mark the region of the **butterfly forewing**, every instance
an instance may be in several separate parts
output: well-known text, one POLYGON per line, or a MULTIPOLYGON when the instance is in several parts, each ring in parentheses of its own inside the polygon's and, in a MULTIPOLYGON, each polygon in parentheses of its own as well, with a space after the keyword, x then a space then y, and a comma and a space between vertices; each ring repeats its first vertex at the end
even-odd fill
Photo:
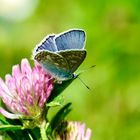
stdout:
POLYGON ((73 73, 79 66, 84 60, 86 56, 86 50, 71 50, 67 51, 62 51, 57 53, 59 54, 65 58, 69 66, 70 72, 73 73))
POLYGON ((64 50, 75 49, 82 49, 84 48, 85 38, 85 32, 81 30, 72 30, 67 32, 66 32, 58 36, 56 36, 55 40, 58 51, 64 50))
POLYGON ((55 35, 50 35, 48 36, 47 37, 42 40, 44 41, 40 41, 42 42, 38 45, 37 44, 37 48, 35 48, 35 53, 43 50, 46 50, 54 52, 58 51, 57 48, 57 46, 55 44, 55 39, 54 41, 55 35))

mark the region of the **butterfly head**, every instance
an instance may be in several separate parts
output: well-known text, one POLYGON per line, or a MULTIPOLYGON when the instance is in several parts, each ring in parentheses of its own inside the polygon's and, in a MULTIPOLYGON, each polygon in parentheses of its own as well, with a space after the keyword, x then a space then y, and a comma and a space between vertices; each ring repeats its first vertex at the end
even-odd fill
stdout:
POLYGON ((74 73, 64 74, 63 73, 58 75, 53 75, 54 78, 56 82, 57 83, 61 84, 63 82, 61 81, 66 81, 77 78, 79 76, 74 73), (60 79, 60 77, 61 77, 61 78, 60 79))

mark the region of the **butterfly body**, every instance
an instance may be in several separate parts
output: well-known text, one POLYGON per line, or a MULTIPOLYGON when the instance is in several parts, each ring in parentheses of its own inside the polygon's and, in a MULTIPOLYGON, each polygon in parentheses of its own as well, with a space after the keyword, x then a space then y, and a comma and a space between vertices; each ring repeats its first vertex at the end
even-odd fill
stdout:
POLYGON ((81 63, 82 63, 86 56, 86 51, 84 48, 85 39, 85 35, 84 31, 80 30, 71 30, 58 35, 50 35, 43 40, 35 49, 33 54, 33 58, 41 64, 47 71, 53 75, 57 81, 65 81, 73 78, 77 76, 74 73, 81 63))

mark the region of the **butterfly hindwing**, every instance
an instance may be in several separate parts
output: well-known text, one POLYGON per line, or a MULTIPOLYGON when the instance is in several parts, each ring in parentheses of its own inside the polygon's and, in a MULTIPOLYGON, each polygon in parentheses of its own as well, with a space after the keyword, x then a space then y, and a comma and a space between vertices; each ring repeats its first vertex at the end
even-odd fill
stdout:
POLYGON ((62 51, 57 53, 59 54, 65 58, 67 62, 71 73, 73 73, 75 70, 76 72, 76 70, 79 66, 84 60, 86 56, 86 50, 71 50, 67 51, 62 51))
POLYGON ((75 49, 82 49, 84 48, 85 38, 85 32, 81 30, 71 30, 66 32, 62 34, 61 34, 58 36, 56 36, 55 40, 58 51, 64 50, 75 49))
POLYGON ((36 60, 49 72, 59 79, 65 79, 70 74, 70 70, 67 62, 63 57, 64 56, 59 55, 59 54, 46 51, 42 51, 37 54, 36 55, 34 58, 36 60))

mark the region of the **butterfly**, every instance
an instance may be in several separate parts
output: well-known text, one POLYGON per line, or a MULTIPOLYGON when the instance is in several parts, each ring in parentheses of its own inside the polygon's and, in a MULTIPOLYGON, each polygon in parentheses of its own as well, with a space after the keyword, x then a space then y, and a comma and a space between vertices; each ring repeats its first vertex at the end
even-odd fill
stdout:
POLYGON ((84 49, 85 43, 85 33, 83 30, 79 29, 74 29, 58 34, 53 34, 49 35, 42 40, 41 43, 36 46, 33 52, 33 59, 37 61, 39 63, 59 82, 66 81, 68 80, 76 77, 76 74, 74 73, 80 65, 84 60, 86 56, 86 50, 84 49))

